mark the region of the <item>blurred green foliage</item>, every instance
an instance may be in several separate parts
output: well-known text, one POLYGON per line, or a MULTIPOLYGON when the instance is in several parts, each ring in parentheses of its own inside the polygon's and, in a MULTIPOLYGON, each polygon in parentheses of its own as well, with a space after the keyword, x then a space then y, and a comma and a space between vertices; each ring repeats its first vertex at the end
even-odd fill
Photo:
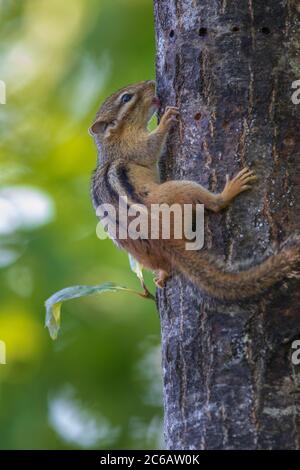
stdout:
MULTIPOLYGON (((139 282, 130 270, 127 255, 119 251, 110 240, 101 241, 96 238, 96 220, 89 197, 90 174, 95 165, 96 154, 93 142, 87 132, 99 104, 107 95, 130 82, 154 78, 154 40, 152 0, 0 0, 0 79, 6 82, 8 104, 0 106, 0 340, 6 341, 7 365, 0 365, 0 449, 157 448, 161 444, 161 403, 159 325, 154 303, 125 293, 114 293, 74 300, 65 305, 62 331, 57 342, 53 343, 44 327, 44 301, 57 290, 76 284, 98 284, 109 281, 140 290, 139 282)), ((148 285, 153 288, 148 274, 148 285)))

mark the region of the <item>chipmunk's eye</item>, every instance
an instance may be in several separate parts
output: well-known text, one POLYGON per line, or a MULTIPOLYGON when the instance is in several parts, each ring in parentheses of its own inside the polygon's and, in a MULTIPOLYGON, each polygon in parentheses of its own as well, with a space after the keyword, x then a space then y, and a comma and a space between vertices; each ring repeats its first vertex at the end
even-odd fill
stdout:
POLYGON ((133 95, 128 93, 124 94, 121 98, 121 103, 124 104, 128 102, 132 99, 133 95))

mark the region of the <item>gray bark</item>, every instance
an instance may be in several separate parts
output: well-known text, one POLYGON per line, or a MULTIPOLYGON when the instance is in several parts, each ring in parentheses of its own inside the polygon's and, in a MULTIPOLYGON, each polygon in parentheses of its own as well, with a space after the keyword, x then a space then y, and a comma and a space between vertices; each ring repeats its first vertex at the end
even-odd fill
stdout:
MULTIPOLYGON (((292 0, 154 0, 157 49, 157 71, 158 93, 164 105, 178 105, 182 119, 170 136, 161 169, 163 179, 191 179, 214 191, 222 191, 226 173, 233 174, 246 165, 255 170, 260 179, 251 191, 242 194, 225 213, 206 215, 206 247, 226 261, 227 265, 250 258, 259 257, 274 243, 278 243, 300 227, 300 106, 292 103, 292 82, 300 78, 300 7, 292 0)), ((291 281, 288 286, 279 286, 257 299, 233 304, 220 302, 206 296, 180 275, 175 275, 158 295, 162 336, 162 357, 164 381, 165 440, 167 449, 300 449, 300 369, 291 363, 292 341, 300 338, 299 281, 291 281)))

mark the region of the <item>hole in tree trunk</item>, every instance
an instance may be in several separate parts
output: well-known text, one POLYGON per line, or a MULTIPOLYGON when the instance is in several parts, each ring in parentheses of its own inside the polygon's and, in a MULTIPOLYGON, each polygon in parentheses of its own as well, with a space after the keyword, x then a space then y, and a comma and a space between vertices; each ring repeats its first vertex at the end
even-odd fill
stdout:
POLYGON ((199 30, 199 36, 203 37, 207 35, 207 28, 203 27, 202 26, 199 30))

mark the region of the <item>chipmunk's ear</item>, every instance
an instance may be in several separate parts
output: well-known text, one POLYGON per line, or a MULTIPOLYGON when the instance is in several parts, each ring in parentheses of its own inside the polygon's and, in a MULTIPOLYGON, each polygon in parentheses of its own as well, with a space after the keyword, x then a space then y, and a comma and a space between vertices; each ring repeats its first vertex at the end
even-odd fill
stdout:
POLYGON ((105 136, 105 137, 109 136, 110 130, 114 129, 117 125, 117 121, 107 122, 100 119, 101 120, 96 120, 89 129, 89 132, 91 136, 100 135, 98 134, 105 136))
POLYGON ((105 131, 107 124, 105 121, 100 120, 96 120, 89 129, 89 134, 92 136, 99 134, 101 134, 105 131))

